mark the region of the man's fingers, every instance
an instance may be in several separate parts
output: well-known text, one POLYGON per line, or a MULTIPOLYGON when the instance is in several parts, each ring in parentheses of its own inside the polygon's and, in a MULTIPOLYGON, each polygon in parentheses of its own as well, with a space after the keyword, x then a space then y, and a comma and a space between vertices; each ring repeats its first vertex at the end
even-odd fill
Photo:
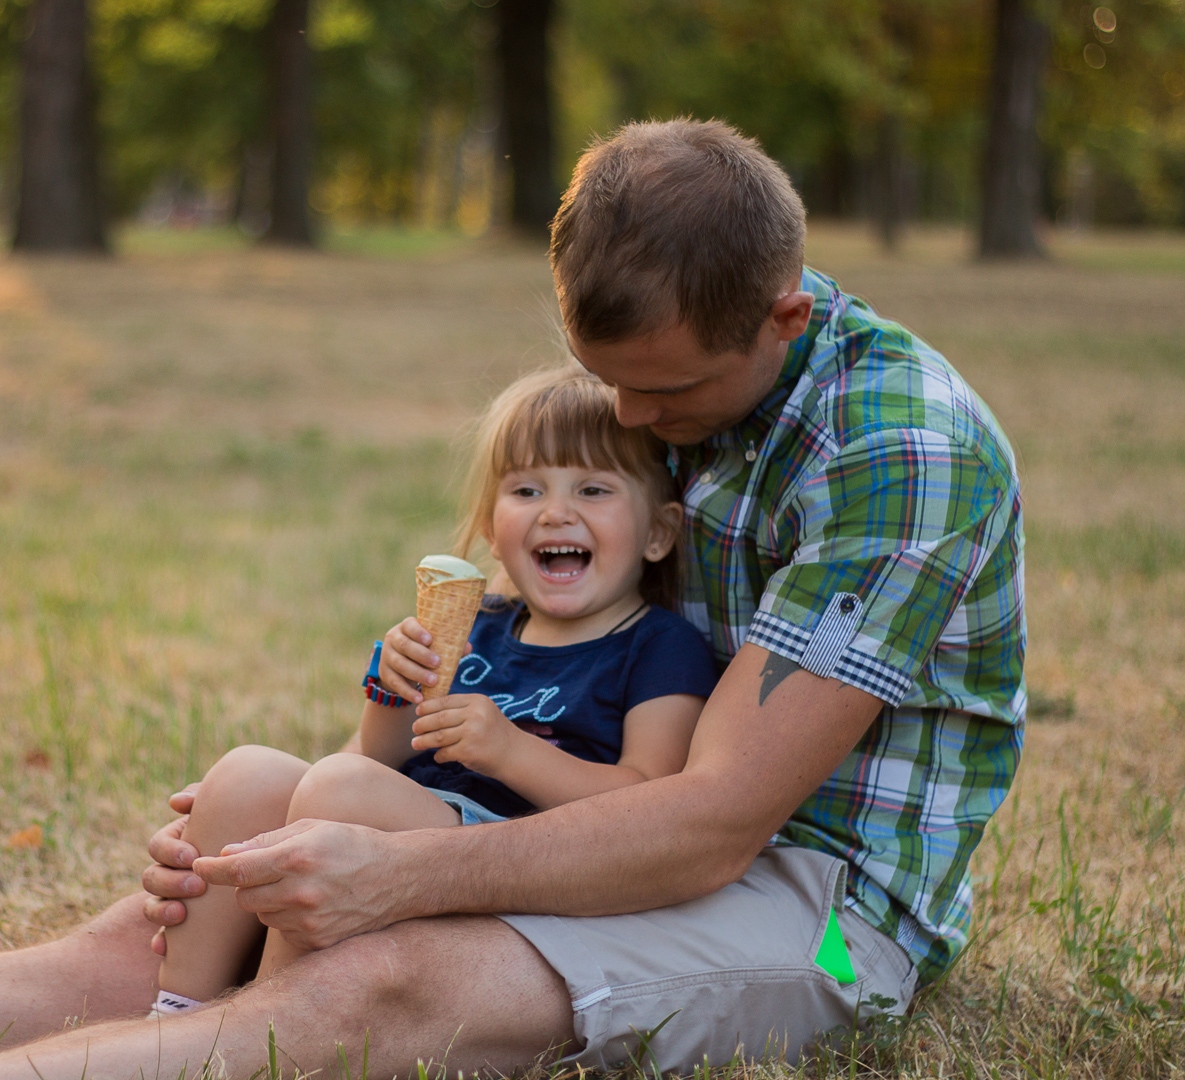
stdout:
POLYGON ((238 888, 249 888, 259 885, 273 883, 282 879, 284 874, 279 865, 281 860, 273 848, 237 852, 220 857, 202 857, 195 862, 194 869, 206 883, 214 885, 226 885, 238 888))
POLYGON ((184 921, 187 915, 187 910, 185 904, 178 900, 167 900, 155 895, 145 898, 144 907, 144 914, 147 921, 161 928, 178 925, 184 921))
POLYGON ((168 803, 171 809, 180 814, 187 814, 191 811, 195 796, 200 786, 200 781, 191 783, 180 791, 170 796, 168 803))
POLYGON ((167 952, 167 947, 164 929, 162 926, 156 932, 151 940, 150 945, 153 952, 159 956, 164 957, 167 952))
POLYGON ((183 900, 202 895, 206 889, 206 883, 189 869, 178 869, 153 863, 143 871, 142 878, 142 885, 145 891, 153 896, 166 900, 183 900))
POLYGON ((188 869, 200 853, 193 845, 182 840, 181 835, 188 820, 187 816, 175 820, 157 831, 150 839, 147 851, 156 862, 168 867, 188 869))
POLYGON ((245 841, 226 845, 222 850, 221 855, 230 855, 245 851, 272 848, 291 838, 298 836, 308 831, 320 822, 316 819, 306 819, 290 823, 279 829, 261 833, 245 841))
POLYGON ((265 924, 283 930, 295 928, 298 922, 302 922, 307 912, 316 906, 311 889, 288 880, 284 880, 236 890, 236 901, 242 910, 258 915, 265 924))
POLYGON ((289 852, 283 842, 307 831, 317 823, 311 820, 303 819, 276 830, 261 834, 245 842, 227 845, 220 856, 199 858, 192 869, 207 883, 233 886, 239 888, 249 888, 279 881, 288 869, 289 852))

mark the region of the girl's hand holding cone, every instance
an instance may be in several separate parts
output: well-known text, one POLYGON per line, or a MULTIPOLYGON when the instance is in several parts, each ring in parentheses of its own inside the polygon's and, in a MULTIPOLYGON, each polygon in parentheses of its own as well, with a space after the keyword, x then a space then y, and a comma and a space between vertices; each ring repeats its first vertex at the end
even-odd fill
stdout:
POLYGON ((379 678, 385 687, 412 703, 447 695, 461 658, 469 651, 468 637, 485 591, 485 580, 475 566, 450 556, 428 556, 417 569, 417 616, 407 618, 386 633, 380 659, 379 678))

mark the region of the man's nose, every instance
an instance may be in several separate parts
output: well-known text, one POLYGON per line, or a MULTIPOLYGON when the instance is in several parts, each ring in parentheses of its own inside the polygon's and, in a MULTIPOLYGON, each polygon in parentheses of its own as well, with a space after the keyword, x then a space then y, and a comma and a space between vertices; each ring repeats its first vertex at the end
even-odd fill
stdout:
POLYGON ((631 428, 653 425, 661 418, 661 407, 646 395, 637 394, 619 387, 616 391, 615 413, 622 427, 631 428))

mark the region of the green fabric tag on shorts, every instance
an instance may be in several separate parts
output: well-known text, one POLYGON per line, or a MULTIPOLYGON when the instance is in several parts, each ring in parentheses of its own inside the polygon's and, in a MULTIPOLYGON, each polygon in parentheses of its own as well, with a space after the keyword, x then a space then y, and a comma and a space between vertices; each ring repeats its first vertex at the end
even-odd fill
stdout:
POLYGON ((836 979, 842 985, 850 985, 856 981, 856 975, 838 921, 834 906, 830 912, 827 925, 815 959, 814 963, 836 979))

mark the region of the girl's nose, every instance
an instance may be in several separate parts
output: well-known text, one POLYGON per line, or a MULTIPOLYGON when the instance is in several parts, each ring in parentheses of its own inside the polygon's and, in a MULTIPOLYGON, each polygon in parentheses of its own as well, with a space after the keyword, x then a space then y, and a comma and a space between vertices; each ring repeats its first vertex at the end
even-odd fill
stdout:
POLYGON ((576 519, 576 512, 572 500, 566 496, 560 495, 550 495, 544 501, 539 513, 539 520, 541 524, 550 525, 559 525, 570 524, 576 519))

